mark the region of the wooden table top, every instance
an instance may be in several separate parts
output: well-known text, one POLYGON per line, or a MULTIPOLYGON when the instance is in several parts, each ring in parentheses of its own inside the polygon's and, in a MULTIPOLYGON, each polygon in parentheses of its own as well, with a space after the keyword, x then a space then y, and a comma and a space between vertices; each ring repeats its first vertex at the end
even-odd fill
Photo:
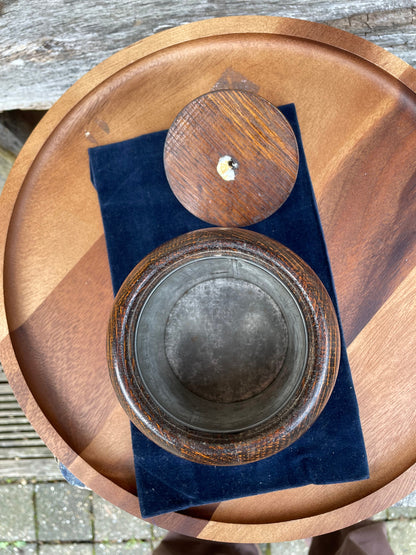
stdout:
POLYGON ((106 1, 102 0, 91 2, 61 2, 45 15, 44 0, 14 0, 1 3, 0 34, 0 59, 1 69, 0 92, 0 112, 8 110, 48 109, 82 75, 113 54, 130 45, 161 30, 204 19, 229 16, 256 15, 270 16, 281 15, 324 23, 365 38, 389 50, 415 67, 416 63, 416 47, 413 3, 408 0, 397 0, 387 3, 383 0, 292 0, 234 0, 230 2, 208 2, 200 0, 137 2, 132 5, 131 0, 117 0, 117 9, 112 10, 109 18, 106 1))
POLYGON ((95 492, 139 517, 128 421, 110 386, 105 355, 106 326, 113 299, 98 200, 89 179, 87 147, 114 142, 169 127, 177 113, 190 101, 215 86, 251 89, 276 105, 295 102, 333 270, 370 466, 370 479, 364 482, 297 488, 173 513, 152 519, 158 525, 202 538, 229 541, 282 541, 324 533, 359 521, 394 503, 416 488, 415 437, 416 270, 415 195, 416 156, 416 71, 391 54, 359 38, 328 27, 304 21, 267 17, 237 17, 195 23, 160 33, 124 49, 93 69, 68 90, 46 115, 20 153, 0 200, 2 287, 0 357, 18 401, 43 440, 65 465, 95 492))

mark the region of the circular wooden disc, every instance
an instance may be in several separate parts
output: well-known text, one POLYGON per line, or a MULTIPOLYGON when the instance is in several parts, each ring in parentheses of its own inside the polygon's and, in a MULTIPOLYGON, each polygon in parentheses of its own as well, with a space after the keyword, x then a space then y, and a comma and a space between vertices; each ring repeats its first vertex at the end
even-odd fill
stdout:
POLYGON ((194 215, 211 224, 223 226, 246 226, 265 219, 278 209, 288 197, 294 185, 297 176, 299 155, 295 135, 283 114, 268 101, 252 93, 239 90, 219 90, 205 94, 189 103, 179 114, 170 128, 166 140, 164 154, 165 171, 170 185, 176 197, 194 215))
POLYGON ((370 479, 360 482, 304 486, 187 510, 151 519, 159 526, 205 539, 254 542, 281 541, 321 534, 355 523, 393 504, 416 488, 416 417, 414 409, 416 334, 416 262, 414 180, 416 172, 416 70, 388 52, 356 36, 312 22, 270 17, 237 17, 203 21, 159 33, 121 51, 97 66, 66 92, 47 113, 24 146, 10 174, 0 199, 0 332, 0 358, 17 399, 36 430, 58 458, 92 490, 123 509, 140 517, 128 420, 113 391, 107 371, 105 336, 113 298, 99 204, 89 176, 88 147, 108 144, 168 128, 183 105, 218 86, 253 90, 276 105, 294 102, 329 253, 370 466, 370 479))

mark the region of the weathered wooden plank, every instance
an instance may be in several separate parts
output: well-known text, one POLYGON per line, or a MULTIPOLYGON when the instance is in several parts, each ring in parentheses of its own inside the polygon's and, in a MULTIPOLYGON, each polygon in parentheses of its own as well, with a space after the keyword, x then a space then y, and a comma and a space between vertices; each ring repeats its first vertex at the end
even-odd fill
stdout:
POLYGON ((6 449, 0 449, 0 459, 6 460, 7 459, 11 460, 14 459, 32 459, 47 458, 51 456, 50 452, 45 445, 41 446, 32 446, 14 447, 10 447, 6 449))
POLYGON ((19 406, 8 383, 0 364, 0 477, 34 477, 38 479, 63 479, 52 454, 29 423, 19 406))
POLYGON ((3 421, 9 421, 12 419, 15 421, 19 420, 20 421, 27 422, 27 420, 24 416, 24 414, 21 410, 16 404, 14 408, 9 408, 2 413, 1 408, 0 409, 0 420, 3 421))
POLYGON ((59 470, 57 462, 52 458, 47 459, 39 459, 35 460, 31 459, 9 460, 0 460, 0 477, 5 478, 34 478, 46 480, 63 480, 62 475, 59 470))
POLYGON ((17 403, 16 399, 9 395, 1 395, 0 398, 0 411, 3 409, 5 405, 10 403, 14 403, 13 407, 10 407, 14 410, 20 409, 19 410, 21 415, 21 411, 19 406, 17 403))
POLYGON ((0 410, 3 405, 7 403, 14 403, 14 406, 17 407, 18 405, 16 400, 12 394, 2 395, 0 393, 0 410))
POLYGON ((18 410, 18 408, 21 414, 21 412, 17 403, 15 400, 13 400, 9 402, 4 402, 3 399, 0 403, 0 416, 3 416, 2 411, 7 411, 8 415, 13 414, 19 414, 18 410), (13 413, 9 411, 14 411, 13 413))
POLYGON ((1 401, 1 400, 10 399, 14 399, 14 396, 10 387, 8 383, 0 383, 0 403, 1 401))
POLYGON ((23 439, 31 439, 33 438, 39 440, 37 433, 33 429, 29 429, 24 431, 17 431, 12 429, 10 430, 5 430, 2 426, 0 429, 0 440, 4 440, 11 441, 23 439))
POLYGON ((401 58, 411 65, 416 67, 416 9, 412 7, 399 9, 380 11, 373 13, 361 13, 329 22, 333 26, 360 36, 385 48, 401 58))
POLYGON ((38 0, 6 0, 0 3, 0 111, 22 108, 47 109, 72 84, 81 76, 98 63, 122 48, 145 37, 167 28, 202 19, 236 15, 269 15, 299 18, 331 24, 365 37, 383 46, 412 64, 416 64, 415 45, 415 2, 410 0, 355 0, 348 2, 344 0, 321 1, 241 0, 225 3, 208 0, 184 0, 179 3, 164 0, 133 2, 129 0, 120 0, 115 4, 106 0, 87 2, 49 0, 45 15, 45 2, 38 0))
POLYGON ((3 418, 3 422, 8 423, 15 425, 20 424, 28 424, 28 421, 22 412, 15 416, 14 415, 10 415, 10 417, 3 418))
MULTIPOLYGON (((19 449, 19 453, 21 453, 23 453, 26 448, 40 447, 41 449, 39 451, 43 456, 45 455, 45 445, 39 437, 21 437, 17 438, 5 439, 0 439, 0 448, 5 449, 14 450, 19 449)), ((22 458, 20 454, 19 454, 19 458, 22 458)), ((11 456, 6 458, 12 458, 11 456)), ((31 455, 32 457, 32 453, 30 450, 31 455)), ((48 454, 47 450, 46 454, 48 454)))
POLYGON ((37 438, 37 433, 33 429, 30 423, 27 421, 23 423, 16 423, 14 419, 7 420, 3 419, 0 423, 0 438, 2 434, 9 434, 11 433, 20 434, 21 437, 26 437, 28 433, 34 433, 37 438))

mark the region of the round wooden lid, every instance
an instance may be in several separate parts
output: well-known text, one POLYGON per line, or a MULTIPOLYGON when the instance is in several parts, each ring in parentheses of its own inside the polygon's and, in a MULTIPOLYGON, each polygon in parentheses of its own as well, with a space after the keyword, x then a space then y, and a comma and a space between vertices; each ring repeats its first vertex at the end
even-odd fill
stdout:
POLYGON ((192 214, 209 223, 222 226, 246 226, 265 219, 278 209, 288 197, 296 180, 299 157, 296 139, 293 131, 283 114, 271 103, 255 94, 240 90, 217 90, 203 95, 189 103, 179 114, 170 128, 166 140, 164 154, 165 171, 170 185, 176 197, 192 214))

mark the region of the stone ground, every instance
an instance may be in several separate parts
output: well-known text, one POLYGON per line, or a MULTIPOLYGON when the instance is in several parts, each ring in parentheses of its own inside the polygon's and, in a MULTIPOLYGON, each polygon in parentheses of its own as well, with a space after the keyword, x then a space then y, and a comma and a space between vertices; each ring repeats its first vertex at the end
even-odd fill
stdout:
MULTIPOLYGON (((131 553, 141 555, 149 555, 165 535, 166 531, 134 517, 110 504, 91 491, 74 487, 63 481, 52 482, 20 479, 14 480, 2 478, 0 482, 0 552, 48 555, 54 554, 65 555, 72 553, 80 555, 131 553)), ((396 555, 416 555, 416 507, 400 507, 394 506, 374 516, 375 520, 385 520, 389 542, 396 555)), ((306 555, 308 551, 307 543, 303 540, 290 542, 267 544, 262 544, 261 549, 265 555, 306 555)))

